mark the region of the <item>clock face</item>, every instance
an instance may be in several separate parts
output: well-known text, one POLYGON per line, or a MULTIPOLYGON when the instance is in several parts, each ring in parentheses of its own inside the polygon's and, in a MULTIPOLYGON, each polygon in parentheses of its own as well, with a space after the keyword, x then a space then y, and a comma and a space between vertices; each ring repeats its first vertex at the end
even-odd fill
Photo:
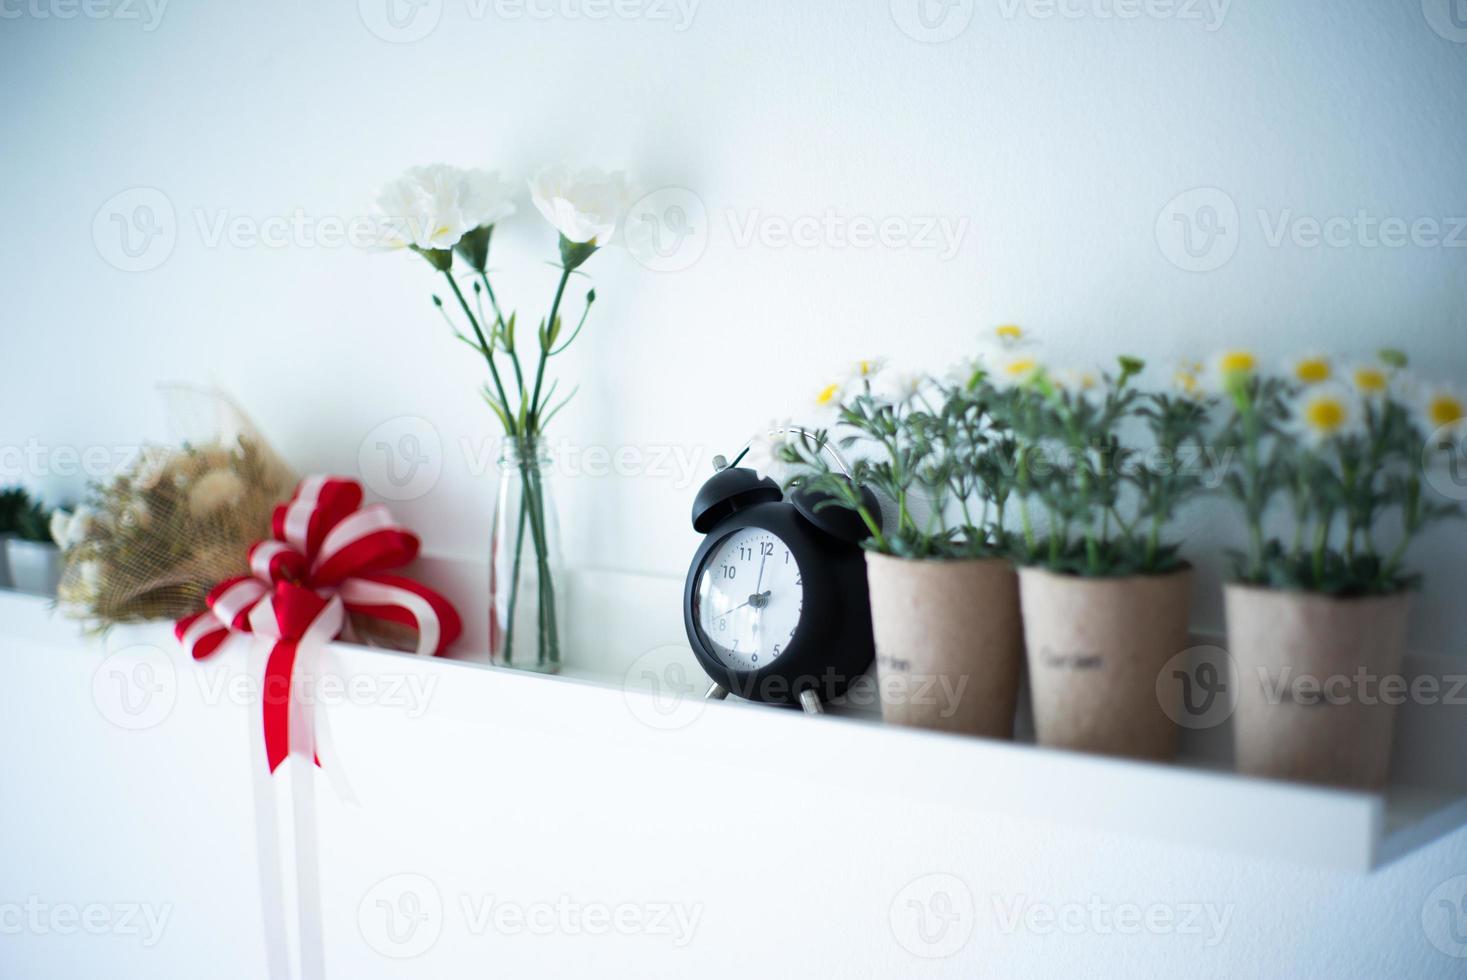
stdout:
POLYGON ((800 568, 790 548, 777 535, 760 527, 746 527, 729 534, 710 551, 699 574, 695 598, 697 619, 711 652, 728 668, 740 671, 752 671, 765 667, 786 651, 800 621, 804 595, 800 568))

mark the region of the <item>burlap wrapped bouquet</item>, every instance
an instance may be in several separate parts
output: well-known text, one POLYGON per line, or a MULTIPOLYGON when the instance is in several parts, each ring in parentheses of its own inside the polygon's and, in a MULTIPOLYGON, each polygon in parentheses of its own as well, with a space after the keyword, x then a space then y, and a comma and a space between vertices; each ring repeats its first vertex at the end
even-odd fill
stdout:
POLYGON ((64 552, 65 565, 58 594, 63 612, 101 630, 116 624, 178 618, 203 610, 208 592, 220 581, 247 573, 249 546, 270 535, 273 508, 289 498, 297 479, 234 403, 216 391, 171 385, 164 393, 175 444, 145 446, 125 469, 108 482, 93 487, 86 502, 72 513, 57 512, 51 533, 64 552))

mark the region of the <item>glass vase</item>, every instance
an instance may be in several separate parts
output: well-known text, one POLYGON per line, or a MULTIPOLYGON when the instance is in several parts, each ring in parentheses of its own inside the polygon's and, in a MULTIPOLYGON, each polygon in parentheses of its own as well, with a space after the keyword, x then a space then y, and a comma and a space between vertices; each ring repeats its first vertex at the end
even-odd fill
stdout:
POLYGON ((493 665, 550 673, 559 671, 563 613, 559 532, 551 483, 551 459, 541 447, 506 439, 499 460, 500 478, 491 545, 490 584, 490 652, 493 665))

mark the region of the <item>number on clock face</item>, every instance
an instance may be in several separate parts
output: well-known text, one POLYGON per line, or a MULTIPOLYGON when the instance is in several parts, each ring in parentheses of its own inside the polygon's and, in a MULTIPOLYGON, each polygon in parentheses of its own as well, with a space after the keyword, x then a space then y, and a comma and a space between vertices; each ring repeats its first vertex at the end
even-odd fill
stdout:
POLYGON ((787 648, 799 623, 803 604, 802 575, 798 564, 788 546, 770 531, 751 526, 732 533, 715 546, 706 559, 700 574, 696 596, 698 621, 713 653, 729 668, 743 671, 758 670, 778 658, 787 648))

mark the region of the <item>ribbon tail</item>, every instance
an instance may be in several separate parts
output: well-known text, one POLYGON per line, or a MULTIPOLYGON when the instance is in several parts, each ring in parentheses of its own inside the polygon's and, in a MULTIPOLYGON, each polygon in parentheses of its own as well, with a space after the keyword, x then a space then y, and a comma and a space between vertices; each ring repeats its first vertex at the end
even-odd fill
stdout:
MULTIPOLYGON (((267 762, 266 738, 262 728, 250 723, 250 770, 253 795, 260 896, 268 977, 272 980, 291 980, 284 879, 281 868, 281 846, 277 824, 277 789, 267 762)), ((266 659, 266 645, 262 642, 251 645, 251 676, 260 678, 263 687, 266 659)))
MULTIPOLYGON (((298 937, 302 980, 321 980, 325 977, 323 928, 315 797, 315 768, 320 764, 316 754, 315 701, 299 698, 293 691, 288 701, 290 720, 287 741, 288 754, 298 758, 290 773, 294 833, 298 937), (299 760, 312 758, 317 765, 302 765, 299 760)), ((321 648, 320 641, 307 634, 297 647, 293 675, 312 691, 316 690, 317 664, 321 648)))
MULTIPOLYGON (((354 806, 360 805, 360 801, 355 795, 342 763, 341 755, 337 750, 333 736, 330 721, 330 711, 323 708, 316 713, 315 732, 315 748, 317 763, 329 780, 338 800, 354 806)), ((331 657, 331 651, 327 649, 324 654, 331 657)))
POLYGON ((265 667, 262 702, 264 742, 268 772, 273 775, 289 754, 290 746, 292 690, 294 669, 299 644, 291 641, 281 641, 274 644, 265 667))

